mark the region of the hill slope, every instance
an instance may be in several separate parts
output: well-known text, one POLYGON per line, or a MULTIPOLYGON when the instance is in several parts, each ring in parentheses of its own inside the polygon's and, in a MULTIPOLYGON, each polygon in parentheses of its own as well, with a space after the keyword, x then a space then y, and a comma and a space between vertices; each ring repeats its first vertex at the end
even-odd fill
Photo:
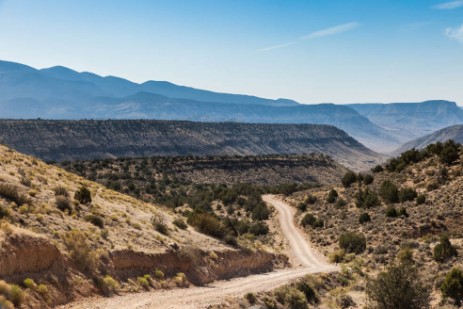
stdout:
POLYGON ((463 143, 463 125, 454 125, 456 126, 451 126, 437 131, 433 133, 413 140, 406 143, 397 149, 393 154, 399 154, 405 151, 413 148, 420 149, 425 147, 430 144, 438 142, 444 142, 448 140, 453 140, 459 143, 463 143))
POLYGON ((0 120, 0 141, 22 152, 35 155, 45 160, 54 161, 85 159, 152 156, 221 155, 305 154, 315 152, 326 154, 331 156, 346 166, 359 169, 377 163, 381 157, 358 142, 344 132, 332 126, 312 125, 241 124, 237 123, 205 123, 143 120, 75 121, 13 120, 0 120))
POLYGON ((126 292, 188 286, 190 282, 201 285, 217 279, 223 279, 271 270, 280 256, 260 250, 242 250, 238 247, 233 248, 214 238, 201 234, 183 221, 183 225, 178 224, 181 216, 168 209, 144 202, 108 189, 100 185, 2 146, 0 147, 0 308, 11 308, 11 300, 18 308, 22 303, 28 308, 46 308, 99 293, 109 296, 117 291, 126 292))

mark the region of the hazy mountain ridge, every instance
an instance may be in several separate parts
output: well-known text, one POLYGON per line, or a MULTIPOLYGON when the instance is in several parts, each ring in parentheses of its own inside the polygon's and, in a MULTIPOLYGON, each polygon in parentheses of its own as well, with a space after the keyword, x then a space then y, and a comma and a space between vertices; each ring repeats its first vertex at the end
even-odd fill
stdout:
POLYGON ((80 121, 23 120, 0 120, 0 141, 22 152, 34 155, 45 160, 61 161, 68 160, 124 157, 196 155, 255 155, 278 154, 305 154, 315 152, 327 154, 346 166, 355 169, 364 168, 378 163, 382 157, 364 146, 341 130, 332 126, 316 125, 214 123, 206 123, 175 121, 136 120, 80 121))
POLYGON ((209 121, 232 121, 254 123, 307 123, 335 125, 368 145, 375 146, 378 138, 388 145, 398 146, 398 141, 386 131, 372 123, 367 119, 348 107, 331 104, 305 105, 286 99, 272 100, 243 95, 217 93, 180 86, 165 82, 149 81, 142 84, 137 84, 124 79, 110 76, 102 77, 89 72, 80 73, 64 67, 56 67, 40 70, 24 65, 2 61, 0 65, 0 112, 2 118, 25 119, 43 118, 48 119, 106 119, 110 118, 121 119, 155 119, 209 121))
POLYGON ((354 109, 360 114, 366 117, 374 123, 388 130, 402 142, 406 142, 454 124, 463 124, 463 111, 456 103, 442 100, 435 100, 418 103, 401 103, 379 104, 350 104, 349 106, 354 109))
POLYGON ((463 125, 455 125, 437 131, 433 133, 419 138, 408 142, 403 145, 396 150, 393 154, 399 154, 405 151, 413 148, 420 149, 425 147, 430 144, 438 142, 444 142, 448 140, 453 140, 459 143, 463 143, 463 125))

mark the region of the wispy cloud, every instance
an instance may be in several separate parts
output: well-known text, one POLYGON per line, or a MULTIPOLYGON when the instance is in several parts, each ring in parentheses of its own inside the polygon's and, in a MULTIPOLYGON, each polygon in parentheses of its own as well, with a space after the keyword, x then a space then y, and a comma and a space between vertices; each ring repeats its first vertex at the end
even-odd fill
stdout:
POLYGON ((354 29, 360 26, 360 23, 356 22, 353 22, 349 23, 321 30, 314 32, 300 38, 302 40, 306 40, 323 37, 334 35, 349 31, 354 29))
POLYGON ((328 28, 313 32, 309 34, 299 38, 298 40, 282 44, 267 47, 257 50, 257 52, 264 52, 278 49, 283 48, 300 43, 301 41, 314 39, 329 36, 338 34, 352 30, 360 26, 360 23, 356 22, 352 22, 328 28))
POLYGON ((461 7, 463 7, 463 0, 454 0, 456 1, 452 1, 439 4, 434 6, 433 8, 443 10, 450 10, 455 9, 461 7))
POLYGON ((445 31, 445 35, 449 38, 460 42, 463 43, 463 25, 459 26, 461 27, 453 28, 447 28, 445 31))
POLYGON ((258 52, 263 52, 278 49, 290 46, 296 44, 296 42, 294 41, 292 42, 290 42, 273 46, 268 47, 264 48, 258 50, 258 52))

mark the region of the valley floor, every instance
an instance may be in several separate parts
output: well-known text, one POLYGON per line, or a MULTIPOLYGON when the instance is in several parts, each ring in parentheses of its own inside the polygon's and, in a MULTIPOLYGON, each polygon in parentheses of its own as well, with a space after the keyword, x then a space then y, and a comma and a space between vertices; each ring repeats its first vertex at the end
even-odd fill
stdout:
POLYGON ((238 297, 250 292, 255 293, 270 290, 310 273, 333 272, 339 269, 335 266, 327 263, 320 253, 314 250, 294 222, 294 209, 273 195, 267 195, 263 197, 264 201, 271 205, 278 211, 280 227, 289 244, 290 249, 288 253, 294 268, 225 281, 215 282, 205 287, 195 287, 188 289, 180 289, 165 291, 160 291, 132 294, 110 298, 98 298, 88 299, 61 307, 61 308, 71 309, 134 308, 144 309, 165 308, 206 308, 211 305, 219 303, 229 297, 238 297))

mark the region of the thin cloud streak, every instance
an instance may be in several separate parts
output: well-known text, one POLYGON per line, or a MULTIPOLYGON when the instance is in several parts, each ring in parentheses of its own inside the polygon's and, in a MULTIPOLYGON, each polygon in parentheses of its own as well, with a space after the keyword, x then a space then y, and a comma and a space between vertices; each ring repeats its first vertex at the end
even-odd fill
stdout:
POLYGON ((463 7, 463 0, 457 0, 449 2, 439 4, 433 7, 433 8, 441 10, 452 10, 458 8, 463 7))
POLYGON ((296 44, 296 42, 288 42, 288 43, 277 45, 260 49, 259 48, 258 52, 262 52, 278 49, 290 46, 296 44))
POLYGON ((360 23, 356 22, 353 22, 345 24, 329 28, 314 32, 300 38, 302 40, 308 40, 316 38, 324 37, 338 34, 346 32, 354 29, 360 26, 360 23))
POLYGON ((299 38, 300 40, 287 43, 277 45, 273 46, 267 47, 257 50, 257 52, 264 52, 278 49, 287 47, 298 43, 302 41, 314 39, 323 37, 330 36, 350 31, 360 26, 360 23, 356 22, 352 22, 350 23, 344 24, 337 26, 320 30, 299 38))

